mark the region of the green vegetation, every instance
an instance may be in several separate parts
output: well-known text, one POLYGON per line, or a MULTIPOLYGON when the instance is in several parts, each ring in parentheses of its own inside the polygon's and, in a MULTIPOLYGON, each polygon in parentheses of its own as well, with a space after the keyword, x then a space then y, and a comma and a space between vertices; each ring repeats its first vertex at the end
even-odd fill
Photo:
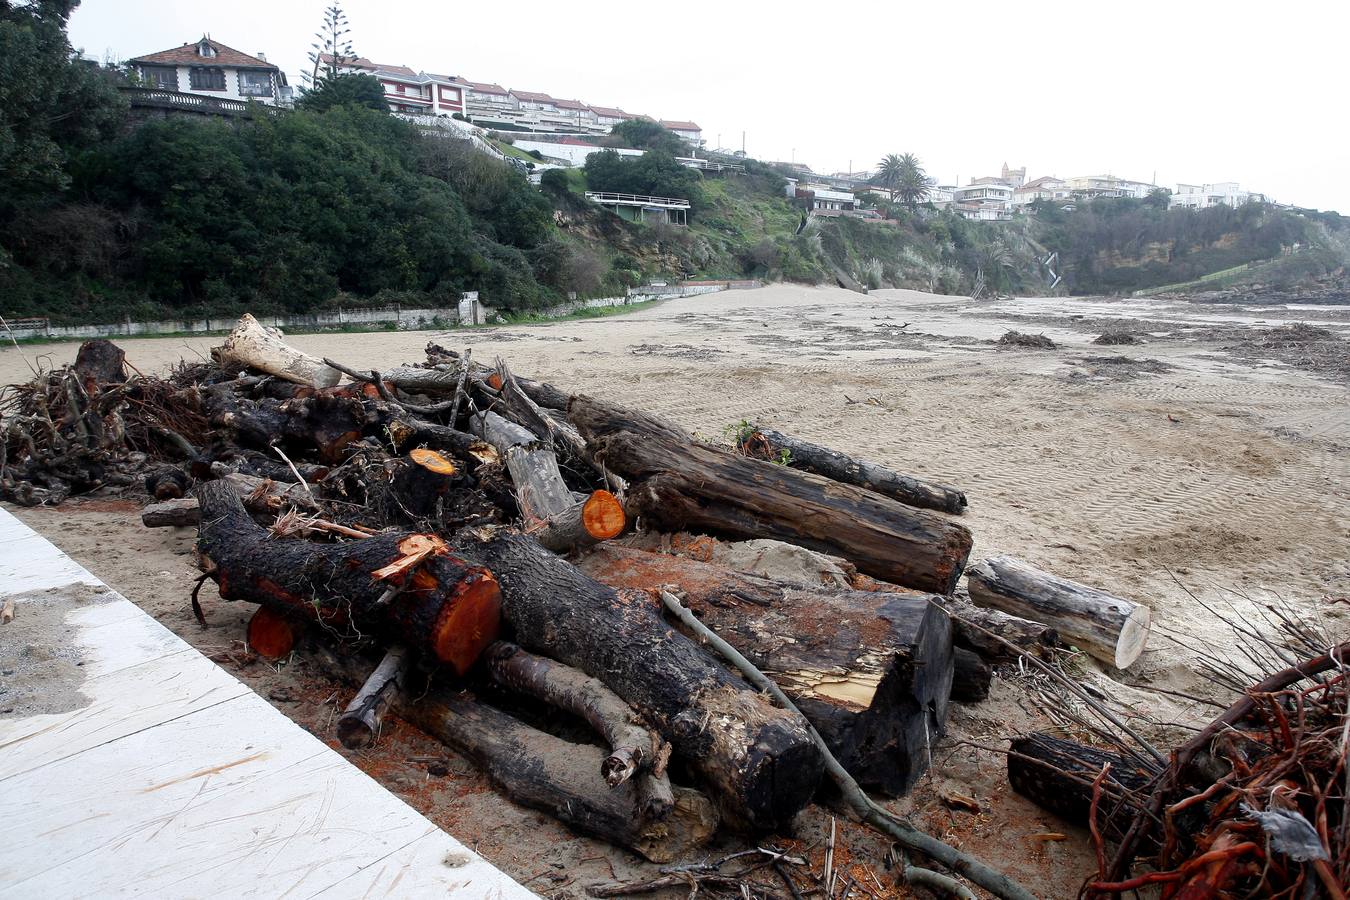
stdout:
POLYGON ((318 112, 323 112, 346 105, 355 105, 383 112, 389 111, 382 84, 372 75, 352 73, 322 79, 313 87, 305 91, 297 103, 297 108, 318 112))
POLYGON ((609 134, 599 141, 603 146, 635 149, 660 151, 673 156, 687 156, 690 149, 685 141, 656 122, 648 119, 635 119, 622 122, 614 126, 609 134))
POLYGON ((705 205, 701 184, 703 180, 699 172, 681 165, 670 153, 654 149, 641 156, 622 156, 611 149, 589 154, 582 171, 591 190, 685 199, 691 204, 691 218, 705 205))
MULTIPOLYGON (((113 85, 118 75, 74 59, 63 28, 75 0, 0 1, 0 313, 73 322, 313 310, 343 304, 450 305, 463 290, 479 290, 485 303, 515 316, 577 297, 613 296, 650 278, 746 278, 970 294, 1045 292, 1051 279, 1043 261, 1056 251, 1062 291, 1110 293, 1180 285, 1207 289, 1244 281, 1287 284, 1342 275, 1350 258, 1350 228, 1341 216, 1260 205, 1168 210, 1166 195, 1079 203, 1074 210, 1043 203, 1008 222, 974 222, 918 202, 927 177, 911 154, 886 158, 873 202, 886 221, 808 217, 802 204, 786 196, 784 175, 763 164, 744 159, 745 174, 709 177, 674 160, 684 144, 656 123, 641 120, 620 127, 611 140, 653 149, 639 158, 604 151, 593 154, 583 170, 547 170, 537 191, 518 170, 451 138, 431 136, 380 110, 373 78, 339 74, 316 53, 312 85, 296 112, 252 119, 172 118, 132 124, 113 85), (627 223, 583 199, 587 189, 688 198, 694 208, 688 228, 627 223)), ((346 55, 350 48, 339 8, 331 7, 319 43, 346 55)), ((524 163, 535 161, 497 134, 496 146, 524 163)))

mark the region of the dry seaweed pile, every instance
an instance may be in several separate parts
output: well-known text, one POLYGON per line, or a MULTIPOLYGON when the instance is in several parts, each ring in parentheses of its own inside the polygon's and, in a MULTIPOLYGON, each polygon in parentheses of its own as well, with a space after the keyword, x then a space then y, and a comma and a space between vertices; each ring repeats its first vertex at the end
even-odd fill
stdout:
POLYGON ((1052 340, 1043 334, 1033 334, 1025 333, 1015 330, 1010 330, 1003 335, 995 342, 999 347, 1010 348, 1035 349, 1055 349, 1056 345, 1052 340))

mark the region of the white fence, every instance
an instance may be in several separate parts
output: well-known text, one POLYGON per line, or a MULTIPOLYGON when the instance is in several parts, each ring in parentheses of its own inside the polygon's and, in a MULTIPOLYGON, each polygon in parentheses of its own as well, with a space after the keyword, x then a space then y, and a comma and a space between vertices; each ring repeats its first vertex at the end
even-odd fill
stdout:
MULTIPOLYGON (((316 331, 368 326, 392 325, 399 330, 426 330, 452 327, 461 324, 491 324, 498 312, 479 301, 477 292, 467 292, 456 308, 417 308, 385 307, 341 309, 316 313, 257 317, 260 324, 288 331, 316 331)), ((230 331, 238 321, 236 315, 211 318, 134 322, 127 318, 123 322, 93 325, 53 326, 45 319, 6 320, 4 329, 0 329, 0 343, 11 335, 16 339, 121 337, 230 331)), ((543 318, 560 318, 582 309, 621 306, 653 300, 693 296, 731 289, 758 288, 762 283, 756 280, 680 282, 668 285, 648 285, 631 289, 623 296, 570 301, 536 312, 543 318)))
MULTIPOLYGON (((401 330, 418 330, 458 324, 459 314, 455 308, 424 308, 378 307, 343 309, 306 314, 262 315, 257 318, 264 325, 289 330, 322 330, 366 326, 391 325, 401 330)), ((218 332, 231 330, 237 322, 237 315, 208 318, 135 322, 127 318, 123 322, 92 325, 56 326, 43 319, 27 319, 9 323, 5 336, 12 334, 17 339, 42 338, 84 338, 218 332)))

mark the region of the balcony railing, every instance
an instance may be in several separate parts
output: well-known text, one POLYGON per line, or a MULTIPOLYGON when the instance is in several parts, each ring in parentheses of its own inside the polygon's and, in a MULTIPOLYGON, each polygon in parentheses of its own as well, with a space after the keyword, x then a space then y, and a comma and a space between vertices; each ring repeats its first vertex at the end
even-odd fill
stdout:
POLYGON ((672 209, 690 209, 691 205, 687 199, 661 197, 612 192, 587 191, 585 196, 594 202, 604 205, 611 204, 672 209))
POLYGON ((250 114, 253 109, 260 109, 269 114, 275 114, 280 111, 277 107, 250 103, 245 101, 174 91, 134 87, 124 87, 119 89, 133 107, 175 109, 205 114, 238 116, 250 114))

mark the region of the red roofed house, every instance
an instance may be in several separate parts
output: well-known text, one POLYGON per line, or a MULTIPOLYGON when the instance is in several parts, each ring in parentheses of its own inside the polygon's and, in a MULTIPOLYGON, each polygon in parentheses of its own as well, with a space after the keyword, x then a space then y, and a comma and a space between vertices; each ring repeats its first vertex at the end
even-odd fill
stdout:
POLYGON ((269 63, 263 55, 248 55, 204 36, 197 42, 135 58, 129 61, 142 81, 151 88, 238 100, 252 100, 269 105, 290 105, 291 93, 285 75, 278 67, 269 63))
MULTIPOLYGON (((341 74, 369 74, 378 79, 384 88, 386 100, 393 112, 418 115, 446 116, 466 113, 466 94, 470 89, 470 83, 456 77, 417 72, 407 66, 377 63, 365 58, 357 57, 340 60, 338 69, 341 74)), ((333 58, 325 53, 321 58, 321 62, 328 64, 333 58)))
POLYGON ((597 106, 590 106, 591 110, 596 116, 597 123, 602 126, 611 127, 622 122, 638 118, 619 109, 597 106))

